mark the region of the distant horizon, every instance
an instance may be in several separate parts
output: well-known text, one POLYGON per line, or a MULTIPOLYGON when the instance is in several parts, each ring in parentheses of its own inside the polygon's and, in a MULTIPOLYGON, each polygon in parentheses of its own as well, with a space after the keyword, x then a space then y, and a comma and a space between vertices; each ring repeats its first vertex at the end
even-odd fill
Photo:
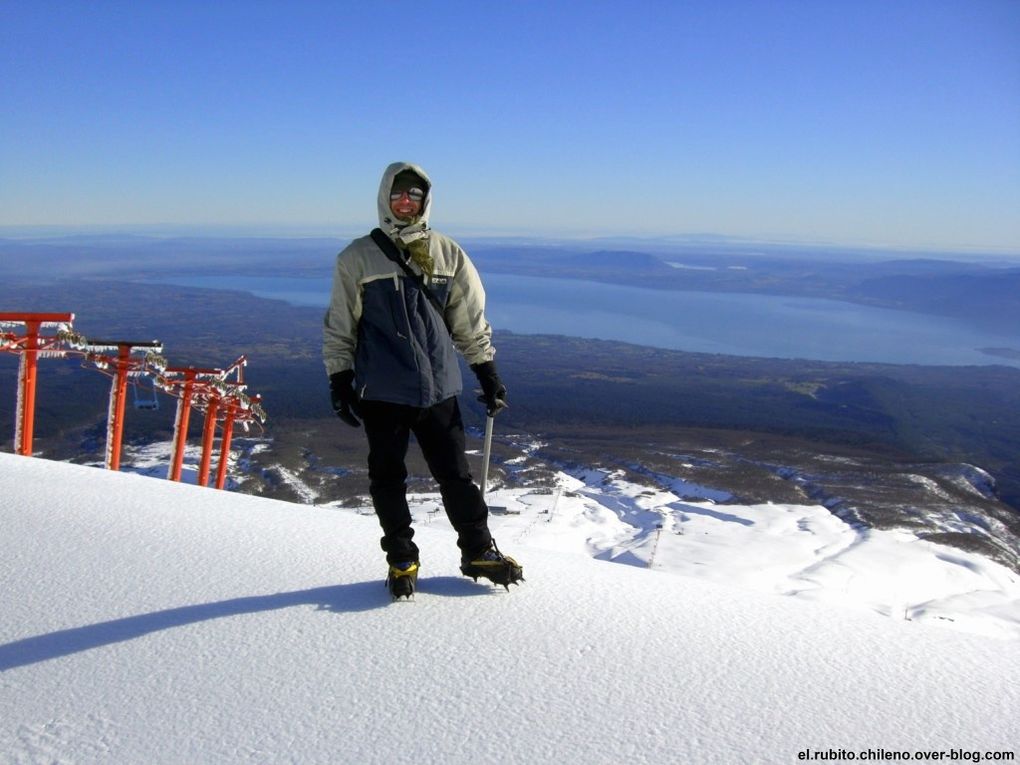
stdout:
MULTIPOLYGON (((514 241, 524 243, 571 244, 620 242, 656 246, 688 246, 697 245, 754 247, 825 248, 865 254, 909 254, 917 256, 932 255, 1020 259, 1020 247, 1008 248, 895 244, 863 241, 832 241, 773 236, 748 236, 699 231, 657 234, 637 233, 501 230, 485 227, 451 224, 436 228, 465 242, 514 241)), ((0 239, 19 240, 73 239, 77 237, 135 237, 149 239, 180 238, 267 239, 345 239, 366 235, 376 224, 298 223, 168 223, 0 225, 0 239)))

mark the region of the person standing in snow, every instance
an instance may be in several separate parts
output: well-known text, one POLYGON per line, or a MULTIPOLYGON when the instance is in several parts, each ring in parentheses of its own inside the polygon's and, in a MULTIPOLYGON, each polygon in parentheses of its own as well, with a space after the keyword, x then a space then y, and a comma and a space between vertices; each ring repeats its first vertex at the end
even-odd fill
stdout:
POLYGON ((475 579, 481 576, 504 586, 523 580, 521 565, 499 552, 488 529, 488 510, 470 474, 465 453, 465 434, 457 397, 463 389, 457 350, 466 358, 478 380, 489 417, 505 408, 507 392, 495 367, 490 325, 484 316, 485 294, 479 275, 465 252, 454 240, 429 228, 433 185, 422 167, 401 161, 386 168, 377 195, 380 228, 351 242, 337 257, 330 304, 325 316, 323 352, 334 411, 344 423, 358 428, 363 420, 369 447, 368 463, 371 500, 383 531, 381 542, 389 566, 387 581, 393 598, 410 597, 416 588, 419 556, 406 497, 406 452, 413 432, 441 492, 444 508, 458 536, 462 573, 475 579))

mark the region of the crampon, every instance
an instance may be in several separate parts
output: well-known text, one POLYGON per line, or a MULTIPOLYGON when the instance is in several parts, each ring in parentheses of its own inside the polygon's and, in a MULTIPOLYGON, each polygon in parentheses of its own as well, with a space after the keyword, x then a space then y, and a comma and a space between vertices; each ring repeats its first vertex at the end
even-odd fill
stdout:
POLYGON ((493 541, 490 546, 477 555, 463 557, 461 565, 461 572, 475 581, 480 577, 487 579, 494 584, 503 586, 509 592, 509 585, 524 581, 522 566, 514 559, 501 553, 493 541))

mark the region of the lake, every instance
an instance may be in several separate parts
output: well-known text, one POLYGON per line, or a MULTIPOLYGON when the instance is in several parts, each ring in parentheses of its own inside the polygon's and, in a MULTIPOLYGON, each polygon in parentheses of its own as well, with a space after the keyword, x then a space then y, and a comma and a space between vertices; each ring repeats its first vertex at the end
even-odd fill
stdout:
MULTIPOLYGON (((556 334, 612 340, 677 350, 733 355, 821 360, 947 365, 981 365, 998 364, 1020 367, 1020 359, 1007 359, 982 353, 980 348, 1008 348, 1020 351, 1020 328, 1014 336, 992 334, 955 319, 924 314, 875 308, 834 300, 766 295, 658 290, 574 280, 492 274, 484 276, 487 294, 487 315, 493 327, 522 334, 556 334)), ((160 280, 182 286, 239 290, 301 306, 325 308, 329 300, 330 280, 270 277, 195 277, 160 280)))

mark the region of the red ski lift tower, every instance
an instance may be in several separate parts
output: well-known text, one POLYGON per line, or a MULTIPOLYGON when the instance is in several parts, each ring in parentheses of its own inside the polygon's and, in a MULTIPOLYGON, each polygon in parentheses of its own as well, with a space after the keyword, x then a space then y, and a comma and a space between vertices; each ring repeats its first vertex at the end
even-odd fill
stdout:
POLYGON ((111 470, 119 471, 121 452, 126 397, 129 378, 135 378, 136 386, 138 378, 146 375, 157 376, 166 368, 166 361, 161 355, 163 347, 159 341, 88 340, 84 344, 86 359, 91 362, 101 371, 113 377, 110 395, 107 429, 106 450, 106 467, 111 470), (142 357, 132 355, 137 353, 145 353, 142 357))
POLYGON ((225 483, 234 424, 241 423, 247 432, 250 422, 256 421, 260 424, 265 422, 266 414, 260 404, 261 396, 257 395, 250 398, 243 393, 239 392, 227 398, 222 429, 221 443, 215 487, 223 490, 225 483))
POLYGON ((217 419, 222 405, 226 403, 235 395, 244 392, 243 370, 247 362, 246 356, 242 355, 224 370, 220 378, 211 382, 200 394, 202 400, 199 406, 205 411, 201 458, 197 480, 198 486, 207 486, 210 472, 211 459, 217 419), (227 378, 235 374, 235 382, 228 382, 227 378))
POLYGON ((167 479, 180 482, 192 404, 196 403, 197 397, 206 395, 215 382, 223 378, 224 370, 216 368, 166 367, 163 373, 157 380, 157 385, 167 392, 178 398, 174 432, 174 451, 168 473, 167 479))
POLYGON ((157 386, 179 398, 174 435, 174 453, 168 473, 168 480, 179 481, 181 476, 191 408, 194 407, 205 413, 201 457, 197 480, 197 485, 204 486, 208 484, 217 421, 222 418, 223 430, 216 481, 216 488, 224 488, 231 440, 234 424, 240 423, 247 429, 252 421, 265 422, 266 416, 258 396, 250 397, 246 395, 242 372, 247 362, 245 355, 226 368, 166 367, 157 379, 157 386), (236 376, 234 380, 227 380, 232 375, 236 376))
POLYGON ((15 452, 20 455, 32 456, 37 374, 37 364, 40 357, 64 357, 67 353, 58 347, 65 343, 75 344, 80 338, 71 328, 74 317, 74 313, 34 313, 0 312, 0 352, 16 353, 20 354, 19 367, 19 380, 15 434, 15 452), (53 334, 42 334, 43 328, 56 328, 53 334), (23 326, 23 332, 14 331, 23 326))

